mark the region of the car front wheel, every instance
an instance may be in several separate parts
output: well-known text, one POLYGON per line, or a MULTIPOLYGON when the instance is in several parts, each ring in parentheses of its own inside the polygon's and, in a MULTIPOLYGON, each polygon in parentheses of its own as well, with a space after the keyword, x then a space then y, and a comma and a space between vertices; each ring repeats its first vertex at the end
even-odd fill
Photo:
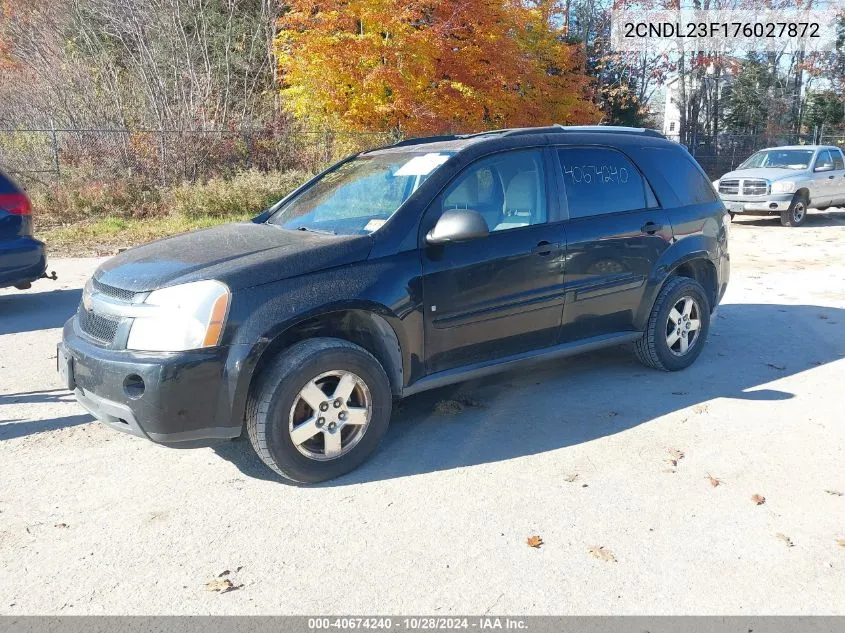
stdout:
POLYGON ((265 464, 287 479, 301 483, 314 483, 338 477, 358 467, 376 450, 389 425, 392 405, 392 395, 387 375, 375 357, 359 346, 340 339, 317 338, 299 342, 286 350, 264 369, 250 395, 247 413, 247 432, 254 449, 265 464))
POLYGON ((694 279, 683 277, 676 277, 669 280, 659 293, 651 312, 643 337, 635 343, 634 349, 638 360, 646 366, 666 371, 675 371, 683 369, 691 365, 701 353, 709 329, 710 315, 710 305, 704 288, 694 279))
POLYGON ((793 200, 789 208, 781 213, 781 222, 782 226, 793 227, 797 227, 803 225, 806 220, 808 201, 805 195, 797 195, 793 200))

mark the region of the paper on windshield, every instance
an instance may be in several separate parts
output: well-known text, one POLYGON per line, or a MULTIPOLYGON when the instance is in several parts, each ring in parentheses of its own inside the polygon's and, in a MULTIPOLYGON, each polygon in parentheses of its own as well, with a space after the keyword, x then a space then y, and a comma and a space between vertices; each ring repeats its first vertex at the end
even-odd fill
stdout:
POLYGON ((422 156, 418 156, 411 159, 400 168, 395 174, 395 176, 427 176, 437 168, 448 160, 450 156, 437 153, 430 153, 422 156))

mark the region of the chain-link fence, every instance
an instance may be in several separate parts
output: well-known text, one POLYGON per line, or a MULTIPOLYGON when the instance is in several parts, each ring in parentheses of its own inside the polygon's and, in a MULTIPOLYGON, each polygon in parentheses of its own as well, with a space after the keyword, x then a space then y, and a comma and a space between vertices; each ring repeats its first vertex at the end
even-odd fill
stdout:
POLYGON ((818 144, 845 147, 845 129, 834 129, 827 131, 798 134, 793 133, 777 134, 738 134, 724 133, 715 137, 711 135, 698 135, 688 147, 690 152, 713 180, 734 169, 755 152, 763 148, 790 145, 805 145, 818 144))
POLYGON ((349 153, 396 142, 396 136, 386 133, 311 132, 287 129, 253 130, 212 130, 190 131, 164 130, 101 130, 38 129, 34 130, 0 130, 0 168, 14 175, 26 185, 51 184, 70 178, 104 181, 137 178, 164 186, 185 182, 196 182, 219 176, 228 176, 245 170, 274 171, 305 169, 313 172, 334 160, 349 153))
MULTIPOLYGON (((54 184, 65 179, 107 181, 134 178, 164 186, 185 182, 198 182, 217 176, 225 177, 245 170, 254 169, 265 172, 301 169, 314 172, 335 160, 356 151, 389 144, 400 139, 391 133, 313 132, 285 128, 262 130, 171 131, 167 130, 70 130, 66 129, 0 130, 0 168, 14 175, 26 186, 37 184, 54 184)), ((711 178, 715 179, 733 169, 757 150, 771 146, 818 143, 845 147, 845 128, 813 134, 741 134, 697 135, 688 148, 711 178)))

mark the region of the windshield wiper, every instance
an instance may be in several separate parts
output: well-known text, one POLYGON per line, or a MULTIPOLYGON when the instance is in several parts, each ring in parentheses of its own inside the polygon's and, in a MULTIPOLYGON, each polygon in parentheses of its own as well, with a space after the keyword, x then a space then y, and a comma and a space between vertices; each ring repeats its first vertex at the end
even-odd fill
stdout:
POLYGON ((311 232, 324 235, 329 235, 336 236, 337 234, 336 232, 332 231, 316 229, 303 226, 299 226, 296 230, 311 232))

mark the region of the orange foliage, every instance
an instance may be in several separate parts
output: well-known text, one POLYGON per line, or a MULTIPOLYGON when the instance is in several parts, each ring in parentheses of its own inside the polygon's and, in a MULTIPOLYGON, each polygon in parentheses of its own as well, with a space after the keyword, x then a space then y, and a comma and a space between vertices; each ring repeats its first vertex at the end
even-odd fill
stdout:
POLYGON ((598 120, 598 112, 589 97, 589 79, 583 72, 578 47, 564 43, 548 15, 520 0, 287 0, 276 43, 284 102, 293 115, 318 127, 371 131, 395 130, 408 135, 562 123, 586 123, 598 120))

